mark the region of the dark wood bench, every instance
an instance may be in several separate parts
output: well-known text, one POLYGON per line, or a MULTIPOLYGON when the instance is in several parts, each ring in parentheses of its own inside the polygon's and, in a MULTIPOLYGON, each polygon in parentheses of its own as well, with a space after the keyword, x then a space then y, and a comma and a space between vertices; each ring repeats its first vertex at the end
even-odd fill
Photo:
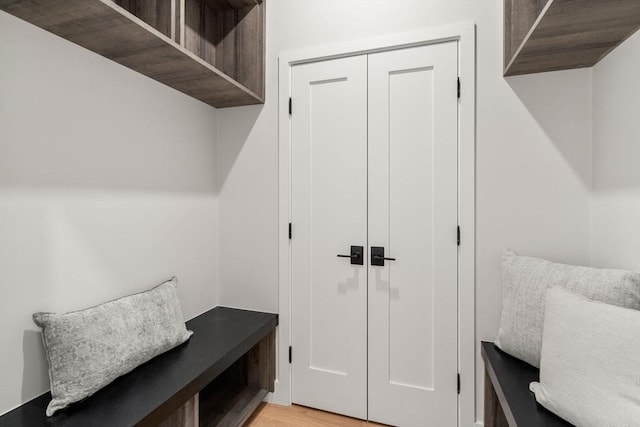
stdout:
POLYGON ((116 380, 92 396, 48 418, 45 415, 45 409, 50 400, 50 394, 46 393, 0 417, 0 427, 34 427, 41 426, 73 427, 174 426, 186 426, 242 425, 260 403, 268 391, 273 391, 275 376, 275 328, 279 318, 273 314, 217 307, 187 322, 187 327, 195 332, 188 342, 155 358, 116 380))
POLYGON ((539 381, 539 370, 524 362, 503 352, 490 342, 481 342, 481 351, 485 366, 484 427, 566 427, 572 425, 547 410, 536 402, 535 397, 529 390, 529 384, 533 381, 539 381))

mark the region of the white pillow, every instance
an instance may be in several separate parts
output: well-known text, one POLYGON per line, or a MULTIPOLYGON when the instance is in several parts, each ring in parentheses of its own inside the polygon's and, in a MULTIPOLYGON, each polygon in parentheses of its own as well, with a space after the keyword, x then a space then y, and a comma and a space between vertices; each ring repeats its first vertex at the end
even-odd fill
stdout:
POLYGON ((521 256, 507 250, 503 255, 502 261, 503 277, 503 300, 502 315, 496 345, 505 352, 536 367, 540 367, 540 352, 543 329, 545 291, 554 286, 559 286, 592 299, 619 306, 640 310, 640 272, 635 272, 611 269, 601 269, 555 263, 541 259, 521 256))
POLYGON ((562 418, 580 427, 640 427, 640 311, 615 306, 591 300, 563 289, 556 287, 547 291, 540 375, 540 382, 531 382, 530 388, 539 403, 562 418))

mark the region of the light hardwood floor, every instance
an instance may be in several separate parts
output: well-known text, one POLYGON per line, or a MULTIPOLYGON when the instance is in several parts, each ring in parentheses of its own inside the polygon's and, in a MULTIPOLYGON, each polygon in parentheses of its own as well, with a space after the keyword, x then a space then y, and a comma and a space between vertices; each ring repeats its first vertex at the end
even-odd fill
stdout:
POLYGON ((384 425, 343 416, 297 405, 288 406, 283 406, 272 404, 262 403, 245 425, 247 427, 323 427, 327 426, 348 427, 369 427, 382 426, 384 425))

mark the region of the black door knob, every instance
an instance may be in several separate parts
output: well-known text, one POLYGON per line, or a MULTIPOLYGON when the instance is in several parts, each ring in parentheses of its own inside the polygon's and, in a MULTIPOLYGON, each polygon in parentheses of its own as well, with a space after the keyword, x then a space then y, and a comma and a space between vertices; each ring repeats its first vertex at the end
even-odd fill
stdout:
POLYGON ((363 259, 364 247, 362 246, 351 246, 351 248, 350 255, 338 254, 337 257, 346 258, 350 258, 351 260, 350 264, 355 265, 362 265, 364 264, 363 259))
POLYGON ((390 261, 396 261, 396 259, 391 257, 385 257, 384 251, 384 247, 379 247, 371 246, 371 266, 385 266, 385 260, 390 261))

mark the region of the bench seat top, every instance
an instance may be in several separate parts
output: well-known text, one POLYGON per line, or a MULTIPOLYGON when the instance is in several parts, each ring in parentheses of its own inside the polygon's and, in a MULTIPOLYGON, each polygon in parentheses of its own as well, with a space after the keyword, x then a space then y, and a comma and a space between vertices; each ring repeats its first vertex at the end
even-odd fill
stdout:
POLYGON ((485 366, 495 390, 507 420, 510 426, 527 427, 568 427, 573 426, 538 404, 533 393, 529 391, 529 384, 533 381, 539 381, 539 370, 529 364, 507 354, 496 347, 494 343, 482 341, 481 346, 481 351, 485 366))
POLYGON ((33 427, 44 426, 67 427, 157 426, 261 340, 277 326, 278 314, 265 313, 220 307, 216 307, 185 323, 194 333, 189 341, 153 359, 114 381, 90 397, 46 418, 45 410, 51 398, 48 392, 28 402, 0 417, 0 427, 33 427))

